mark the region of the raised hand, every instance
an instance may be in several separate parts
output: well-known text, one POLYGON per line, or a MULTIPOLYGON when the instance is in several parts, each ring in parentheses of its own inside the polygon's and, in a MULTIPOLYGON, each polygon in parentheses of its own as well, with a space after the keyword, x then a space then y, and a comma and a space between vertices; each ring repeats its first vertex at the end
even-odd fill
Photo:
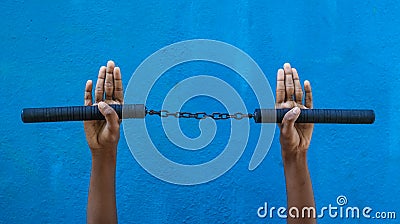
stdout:
POLYGON ((108 61, 107 66, 102 66, 99 71, 98 78, 95 90, 95 104, 93 104, 92 93, 92 87, 93 85, 91 80, 87 81, 85 91, 85 106, 97 105, 100 111, 104 116, 106 120, 100 121, 84 121, 84 127, 87 141, 92 153, 92 166, 88 199, 87 216, 87 223, 117 223, 115 187, 116 155, 118 142, 120 137, 120 121, 116 112, 107 104, 123 104, 123 96, 121 74, 120 69, 116 67, 113 61, 108 61))
MULTIPOLYGON (((304 82, 305 97, 305 102, 303 105, 303 90, 301 85, 299 76, 296 69, 291 68, 290 64, 285 63, 284 68, 278 70, 277 78, 276 99, 276 108, 294 108, 286 113, 279 127, 281 131, 280 136, 281 149, 286 183, 287 199, 287 208, 296 208, 300 211, 306 207, 315 209, 315 203, 313 194, 312 185, 307 163, 307 151, 311 140, 313 129, 313 124, 302 123, 294 123, 300 114, 302 109, 312 108, 312 95, 310 83, 307 81, 304 82)), ((287 220, 288 224, 302 223, 303 224, 316 223, 315 212, 306 216, 298 216, 288 213, 287 220)))
POLYGON ((289 63, 285 63, 283 69, 279 69, 277 74, 276 103, 275 107, 278 109, 283 108, 294 108, 286 113, 279 127, 281 131, 280 134, 280 141, 282 149, 282 154, 284 157, 288 156, 295 155, 299 152, 305 152, 309 147, 312 135, 314 124, 304 123, 294 123, 300 114, 302 109, 311 109, 313 105, 311 86, 309 81, 304 81, 305 99, 303 104, 303 90, 301 85, 299 76, 296 69, 291 67, 289 63))
POLYGON ((108 61, 107 66, 100 67, 98 78, 95 89, 95 104, 93 104, 92 93, 92 87, 93 85, 91 80, 87 80, 85 91, 85 106, 98 105, 99 109, 106 119, 105 121, 84 121, 84 129, 86 134, 86 138, 89 146, 92 151, 97 150, 115 150, 117 146, 120 135, 119 129, 120 125, 120 121, 117 114, 108 104, 123 104, 123 93, 121 75, 119 67, 115 67, 114 61, 108 61))

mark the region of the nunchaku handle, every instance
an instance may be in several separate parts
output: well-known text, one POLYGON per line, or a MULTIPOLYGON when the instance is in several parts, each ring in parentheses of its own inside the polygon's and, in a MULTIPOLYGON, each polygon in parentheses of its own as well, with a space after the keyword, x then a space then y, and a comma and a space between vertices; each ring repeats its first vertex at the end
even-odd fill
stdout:
MULTIPOLYGON (((296 121, 296 123, 328 123, 351 124, 372 124, 375 120, 375 114, 373 110, 346 109, 302 109, 300 115, 296 121)), ((281 123, 284 116, 290 109, 256 109, 254 115, 254 119, 256 123, 281 123)))
MULTIPOLYGON (((24 108, 21 114, 21 118, 24 123, 50 122, 71 121, 96 120, 103 120, 105 119, 99 110, 97 106, 69 106, 67 107, 32 108, 24 108)), ((296 122, 299 123, 331 123, 354 124, 372 124, 375 119, 375 114, 373 110, 340 109, 309 109, 305 110, 302 110, 300 115, 296 122)), ((284 116, 289 109, 256 109, 253 116, 256 123, 281 123, 284 116)), ((144 104, 133 104, 115 105, 110 105, 117 113, 120 118, 144 118, 147 112, 144 104)))
MULTIPOLYGON (((70 121, 98 120, 105 120, 105 117, 101 113, 97 106, 69 106, 65 107, 60 107, 38 108, 24 108, 21 113, 21 118, 24 123, 51 122, 70 121)), ((122 119, 122 114, 124 109, 124 118, 144 118, 146 114, 146 109, 144 104, 126 104, 124 105, 114 104, 109 105, 117 112, 118 116, 122 119)))

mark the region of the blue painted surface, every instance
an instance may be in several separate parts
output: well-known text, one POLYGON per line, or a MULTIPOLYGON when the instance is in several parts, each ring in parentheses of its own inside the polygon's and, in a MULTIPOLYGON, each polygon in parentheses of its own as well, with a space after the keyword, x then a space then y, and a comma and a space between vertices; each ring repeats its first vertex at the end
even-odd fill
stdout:
MULTIPOLYGON (((316 125, 309 154, 309 162, 317 206, 335 205, 337 196, 346 195, 351 206, 369 206, 378 211, 396 211, 400 214, 399 130, 400 74, 399 1, 309 1, 302 3, 295 1, 237 1, 233 2, 175 1, 42 1, 5 0, 0 3, 2 18, 0 22, 0 100, 2 104, 0 138, 0 223, 84 223, 90 168, 90 153, 85 141, 82 123, 44 124, 23 124, 20 120, 20 109, 26 107, 78 105, 83 103, 83 90, 86 79, 96 79, 98 67, 112 58, 122 69, 125 86, 136 67, 148 56, 160 48, 178 41, 197 38, 215 39, 235 45, 249 54, 261 67, 275 89, 275 71, 287 61, 298 69, 302 78, 312 81, 316 108, 373 108, 378 116, 374 125, 316 125)), ((266 202, 277 207, 286 205, 285 185, 277 133, 271 150, 261 165, 251 173, 247 168, 257 138, 251 139, 243 156, 231 170, 217 180, 201 185, 187 187, 167 184, 146 173, 133 158, 123 137, 119 143, 117 174, 117 197, 118 215, 120 223, 285 223, 277 218, 271 220, 257 218, 256 210, 266 202)), ((215 75, 227 80, 247 99, 246 104, 250 108, 257 102, 237 75, 233 78, 222 68, 217 68, 212 65, 198 66, 189 64, 181 71, 191 71, 193 75, 202 74, 215 75)), ((166 147, 161 150, 189 163, 196 163, 215 156, 219 147, 212 147, 200 158, 177 156, 169 151, 174 147, 166 147)), ((154 96, 163 95, 177 78, 171 72, 170 77, 153 92, 154 96)), ((323 219, 321 223, 371 223, 371 220, 323 219)), ((196 122, 189 122, 185 131, 190 137, 198 135, 196 122)), ((216 139, 222 145, 229 129, 222 127, 216 139)), ((207 105, 216 110, 221 109, 221 105, 210 100, 207 105)), ((187 104, 187 110, 202 108, 197 102, 187 104)), ((155 133, 161 132, 155 124, 151 130, 155 133)), ((161 145, 165 140, 162 135, 157 140, 161 145)), ((252 125, 252 132, 257 133, 257 125, 252 125)), ((380 223, 397 223, 386 219, 380 223)), ((162 102, 152 102, 155 108, 162 102)))

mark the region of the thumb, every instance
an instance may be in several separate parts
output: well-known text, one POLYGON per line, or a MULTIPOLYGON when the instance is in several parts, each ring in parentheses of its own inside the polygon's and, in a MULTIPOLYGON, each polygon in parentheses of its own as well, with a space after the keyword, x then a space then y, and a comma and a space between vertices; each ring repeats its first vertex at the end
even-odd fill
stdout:
POLYGON ((291 133, 291 131, 294 126, 295 122, 299 116, 301 112, 300 108, 299 107, 295 107, 286 113, 283 119, 281 124, 282 126, 282 134, 286 135, 287 134, 291 133))
POLYGON ((100 102, 98 105, 98 107, 100 111, 105 118, 106 119, 107 127, 110 131, 114 132, 114 131, 118 132, 119 130, 119 118, 115 110, 106 103, 104 102, 100 102))

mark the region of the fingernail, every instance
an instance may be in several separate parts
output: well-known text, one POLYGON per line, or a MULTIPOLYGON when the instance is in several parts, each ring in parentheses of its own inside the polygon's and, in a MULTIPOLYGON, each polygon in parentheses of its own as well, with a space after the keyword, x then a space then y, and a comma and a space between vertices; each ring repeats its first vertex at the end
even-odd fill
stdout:
POLYGON ((98 106, 100 109, 104 109, 106 105, 107 104, 103 102, 99 102, 98 106))
POLYGON ((295 107, 293 110, 293 113, 297 115, 298 114, 300 113, 300 108, 299 107, 295 107))

